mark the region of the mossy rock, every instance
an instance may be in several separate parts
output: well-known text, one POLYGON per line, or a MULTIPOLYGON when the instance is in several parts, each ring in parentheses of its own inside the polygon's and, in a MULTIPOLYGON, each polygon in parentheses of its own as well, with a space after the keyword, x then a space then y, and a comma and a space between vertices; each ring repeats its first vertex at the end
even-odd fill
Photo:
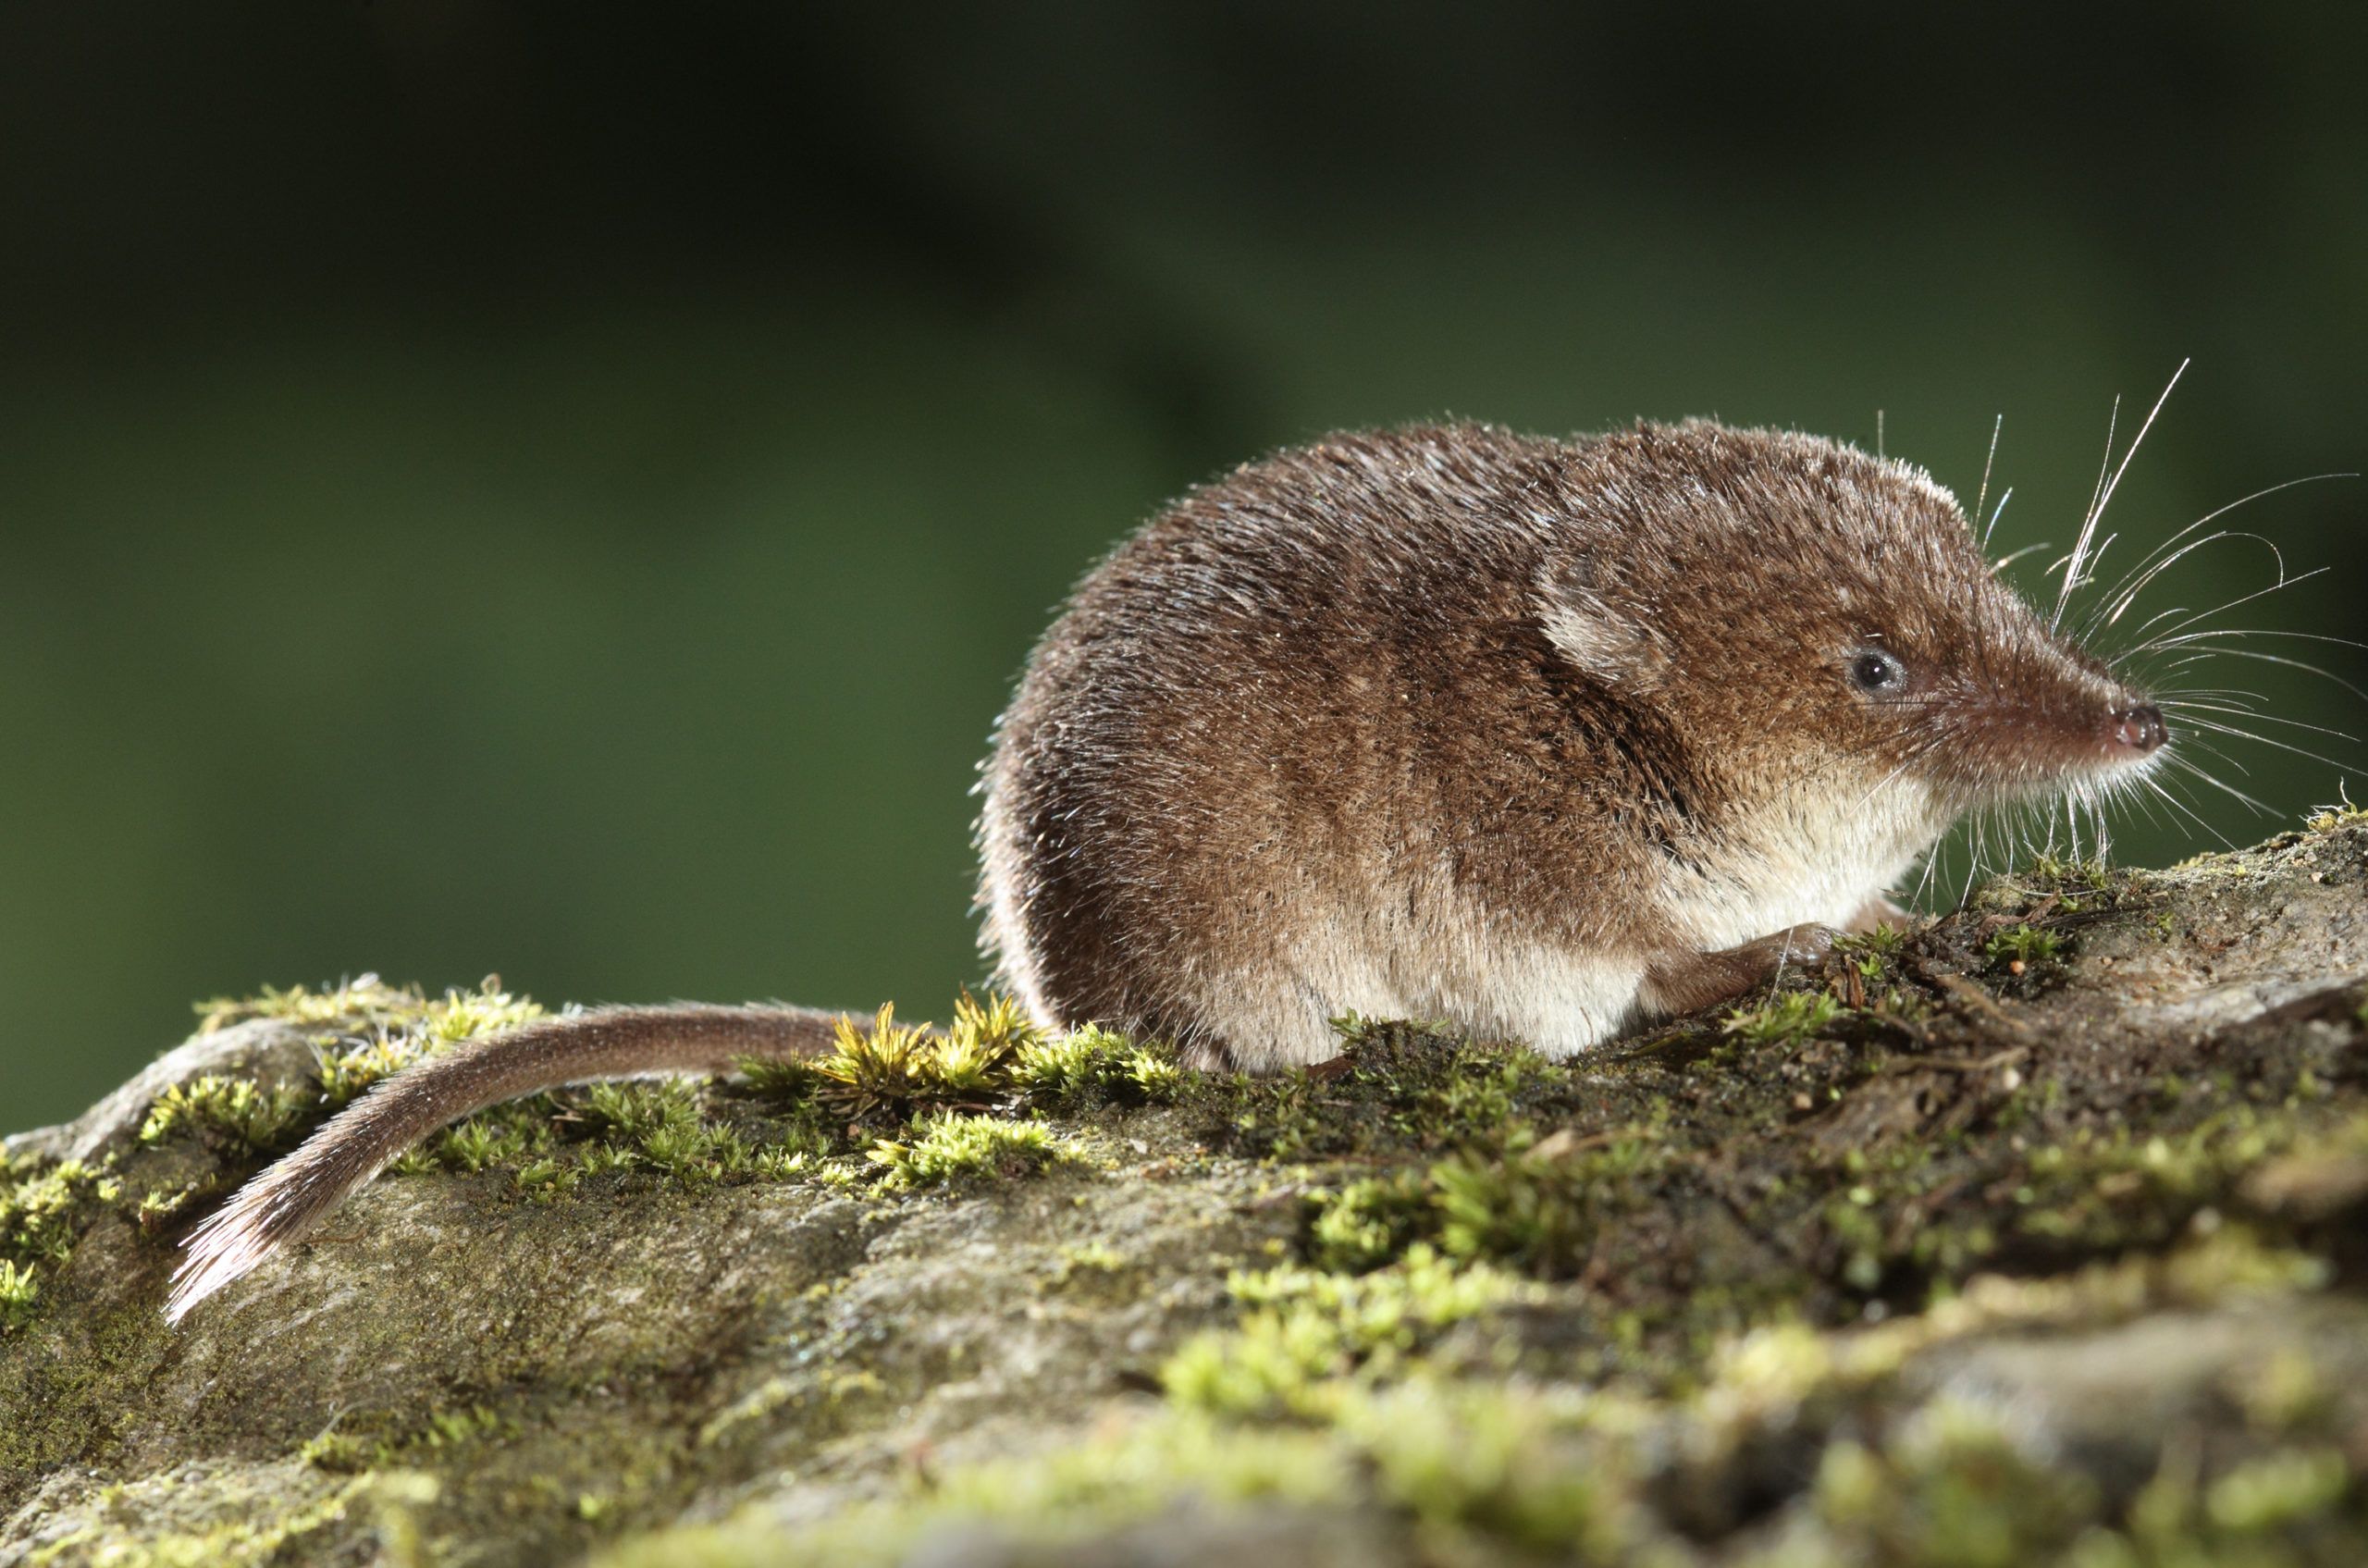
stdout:
POLYGON ((438 1044, 533 1014, 493 983, 438 999, 374 983, 210 1006, 209 1027, 77 1123, 10 1139, 0 1176, 0 1564, 189 1562, 1424 1563, 2348 1565, 2368 1561, 2368 821, 2337 815, 2255 848, 2150 874, 2054 864, 2000 882, 1911 940, 1862 942, 1745 1007, 1652 1031, 1567 1065, 1414 1025, 1344 1020, 1340 1060, 1269 1080, 1190 1074, 1155 1045, 1099 1033, 1030 1042, 989 1005, 967 1004, 962 1047, 937 1053, 882 1017, 818 1071, 549 1094, 475 1118, 374 1182, 306 1242, 166 1330, 158 1311, 179 1237, 238 1181, 372 1079, 438 1044))

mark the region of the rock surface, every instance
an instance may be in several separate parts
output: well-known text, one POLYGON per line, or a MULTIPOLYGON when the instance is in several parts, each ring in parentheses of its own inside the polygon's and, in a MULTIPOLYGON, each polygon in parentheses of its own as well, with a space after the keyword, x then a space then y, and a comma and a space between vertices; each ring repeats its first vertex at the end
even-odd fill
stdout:
POLYGON ((1666 1564, 2358 1564, 2368 1549, 2368 823, 2344 813, 2251 850, 2149 874, 2051 865, 2004 882, 1906 944, 1863 944, 1744 1009, 1653 1031, 1572 1065, 1399 1025, 1347 1025, 1341 1061, 1274 1080, 1200 1078, 1114 1036, 1033 1043, 1002 1025, 980 1064, 948 1063, 884 1023, 825 1069, 747 1082, 565 1092, 475 1117, 366 1189, 310 1241, 166 1330, 158 1311, 179 1237, 234 1183, 402 1058, 528 1011, 494 985, 435 1001, 373 983, 237 1005, 77 1123, 10 1139, 0 1175, 0 1564, 293 1562, 1017 1564, 1638 1562, 1666 1564))

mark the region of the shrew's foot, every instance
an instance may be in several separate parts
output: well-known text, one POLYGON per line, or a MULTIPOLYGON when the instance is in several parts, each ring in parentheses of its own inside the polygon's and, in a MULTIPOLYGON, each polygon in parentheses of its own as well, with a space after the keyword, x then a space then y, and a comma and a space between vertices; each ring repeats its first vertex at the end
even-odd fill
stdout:
POLYGON ((1812 923, 1795 926, 1736 946, 1708 952, 1670 954, 1653 961, 1646 969, 1639 996, 1647 1006, 1673 1015, 1686 1014, 1737 998, 1770 980, 1782 969, 1809 968, 1822 962, 1843 932, 1831 926, 1812 923))

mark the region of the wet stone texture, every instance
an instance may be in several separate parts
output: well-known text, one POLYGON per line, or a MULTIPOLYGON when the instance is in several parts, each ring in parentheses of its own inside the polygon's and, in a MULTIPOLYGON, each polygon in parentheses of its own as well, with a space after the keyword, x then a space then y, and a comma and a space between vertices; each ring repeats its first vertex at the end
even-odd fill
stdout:
POLYGON ((1741 1006, 1622 1041, 1575 1065, 1402 1024, 1343 1019, 1340 1060, 1264 1081, 1184 1073, 1159 1047, 1090 1031, 1049 1043, 972 1006, 944 1047, 877 1019, 815 1069, 721 1083, 563 1091, 486 1114, 433 1142, 351 1201, 313 1238, 166 1329, 159 1311, 179 1238, 234 1186, 374 1078, 419 1054, 533 1014, 494 983, 434 998, 373 982, 212 1006, 202 1031, 75 1124, 11 1138, 0 1173, 0 1563, 1236 1564, 1418 1563, 2352 1565, 2368 1561, 2368 819, 2340 813, 2253 849, 2150 873, 2049 863, 1981 889, 1966 909, 1904 941, 1863 942, 1741 1006))

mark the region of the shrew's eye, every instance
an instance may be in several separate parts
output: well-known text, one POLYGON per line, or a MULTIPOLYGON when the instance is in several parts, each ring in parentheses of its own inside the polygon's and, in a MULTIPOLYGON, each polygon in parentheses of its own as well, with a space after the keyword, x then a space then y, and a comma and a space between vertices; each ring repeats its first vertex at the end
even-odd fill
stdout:
POLYGON ((1848 672, 1851 682, 1860 691, 1871 694, 1893 693, 1905 688, 1908 673, 1899 660, 1881 649, 1868 648, 1858 651, 1850 661, 1848 672))

